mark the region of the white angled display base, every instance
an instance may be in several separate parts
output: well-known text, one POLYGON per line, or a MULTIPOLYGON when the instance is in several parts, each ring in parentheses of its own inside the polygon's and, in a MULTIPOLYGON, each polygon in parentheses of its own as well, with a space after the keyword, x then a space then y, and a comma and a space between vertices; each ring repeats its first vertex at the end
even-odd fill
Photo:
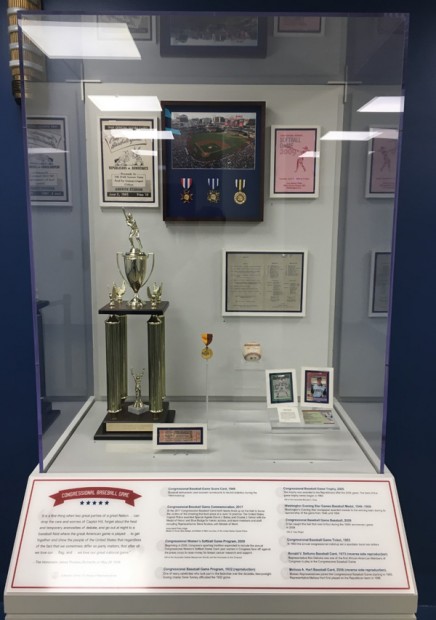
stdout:
MULTIPOLYGON (((164 620, 186 620, 196 617, 206 620, 384 620, 413 620, 418 600, 394 480, 389 474, 378 475, 335 411, 338 429, 327 432, 315 431, 309 435, 272 433, 265 403, 209 403, 208 448, 200 452, 168 450, 155 452, 150 442, 120 442, 114 451, 106 443, 92 441, 92 430, 106 403, 96 402, 57 455, 46 474, 33 474, 28 484, 5 591, 6 620, 164 620), (343 459, 334 461, 331 455, 340 453, 343 459)), ((204 421, 204 401, 179 404, 185 423, 204 421)))

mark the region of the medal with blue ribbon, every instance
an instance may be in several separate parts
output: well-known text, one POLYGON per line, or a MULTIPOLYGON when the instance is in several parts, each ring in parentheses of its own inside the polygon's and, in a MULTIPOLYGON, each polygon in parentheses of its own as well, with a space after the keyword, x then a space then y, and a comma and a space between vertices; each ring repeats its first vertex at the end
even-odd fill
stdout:
POLYGON ((210 188, 207 195, 207 200, 212 203, 218 203, 220 200, 220 192, 218 191, 219 183, 219 178, 208 178, 208 184, 210 188))
POLYGON ((193 181, 192 178, 180 178, 180 182, 182 186, 183 190, 180 196, 182 202, 186 204, 192 202, 193 196, 192 192, 190 190, 193 181))
POLYGON ((234 195, 234 202, 239 205, 241 205, 245 203, 247 199, 246 193, 241 190, 245 189, 245 179, 235 179, 235 184, 237 191, 234 195))

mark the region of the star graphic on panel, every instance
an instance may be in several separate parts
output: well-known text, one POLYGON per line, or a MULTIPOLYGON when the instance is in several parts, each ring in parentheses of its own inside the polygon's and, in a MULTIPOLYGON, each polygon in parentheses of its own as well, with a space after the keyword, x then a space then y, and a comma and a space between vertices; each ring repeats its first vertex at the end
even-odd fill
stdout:
POLYGON ((91 502, 88 500, 86 503, 86 505, 90 505, 91 502))

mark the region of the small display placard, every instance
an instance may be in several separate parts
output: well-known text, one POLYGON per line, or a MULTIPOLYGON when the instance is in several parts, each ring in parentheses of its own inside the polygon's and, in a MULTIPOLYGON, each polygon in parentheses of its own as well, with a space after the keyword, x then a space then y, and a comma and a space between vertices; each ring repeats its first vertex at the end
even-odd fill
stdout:
POLYGON ((153 448, 163 450, 207 450, 207 424, 194 424, 196 425, 183 424, 163 423, 154 425, 153 436, 153 448))

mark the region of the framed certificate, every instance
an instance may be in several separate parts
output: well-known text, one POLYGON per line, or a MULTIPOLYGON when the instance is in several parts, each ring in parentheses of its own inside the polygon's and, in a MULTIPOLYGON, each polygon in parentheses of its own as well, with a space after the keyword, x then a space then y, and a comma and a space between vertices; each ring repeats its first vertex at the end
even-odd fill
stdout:
POLYGON ((307 254, 306 250, 292 251, 241 251, 223 250, 223 272, 222 315, 227 316, 276 316, 299 317, 305 316, 306 310, 306 294, 307 254))
POLYGON ((158 162, 157 139, 157 119, 100 118, 100 205, 110 207, 130 206, 128 207, 158 207, 158 162))
POLYGON ((296 376, 296 371, 293 369, 278 369, 276 370, 266 370, 266 382, 267 404, 268 407, 277 407, 279 408, 286 405, 298 405, 298 400, 296 376))
POLYGON ((329 367, 303 367, 301 370, 301 408, 309 408, 313 410, 322 409, 333 409, 333 368, 329 367))
POLYGON ((263 221, 264 126, 265 102, 162 102, 163 113, 162 124, 165 130, 171 132, 173 140, 165 140, 164 165, 163 219, 167 221, 263 221))
POLYGON ((369 298, 369 317, 387 317, 388 315, 390 292, 391 258, 391 251, 372 251, 371 256, 370 281, 369 298))
POLYGON ((318 127, 272 125, 271 130, 271 158, 270 181, 270 198, 317 198, 319 194, 319 139, 320 131, 318 127))

